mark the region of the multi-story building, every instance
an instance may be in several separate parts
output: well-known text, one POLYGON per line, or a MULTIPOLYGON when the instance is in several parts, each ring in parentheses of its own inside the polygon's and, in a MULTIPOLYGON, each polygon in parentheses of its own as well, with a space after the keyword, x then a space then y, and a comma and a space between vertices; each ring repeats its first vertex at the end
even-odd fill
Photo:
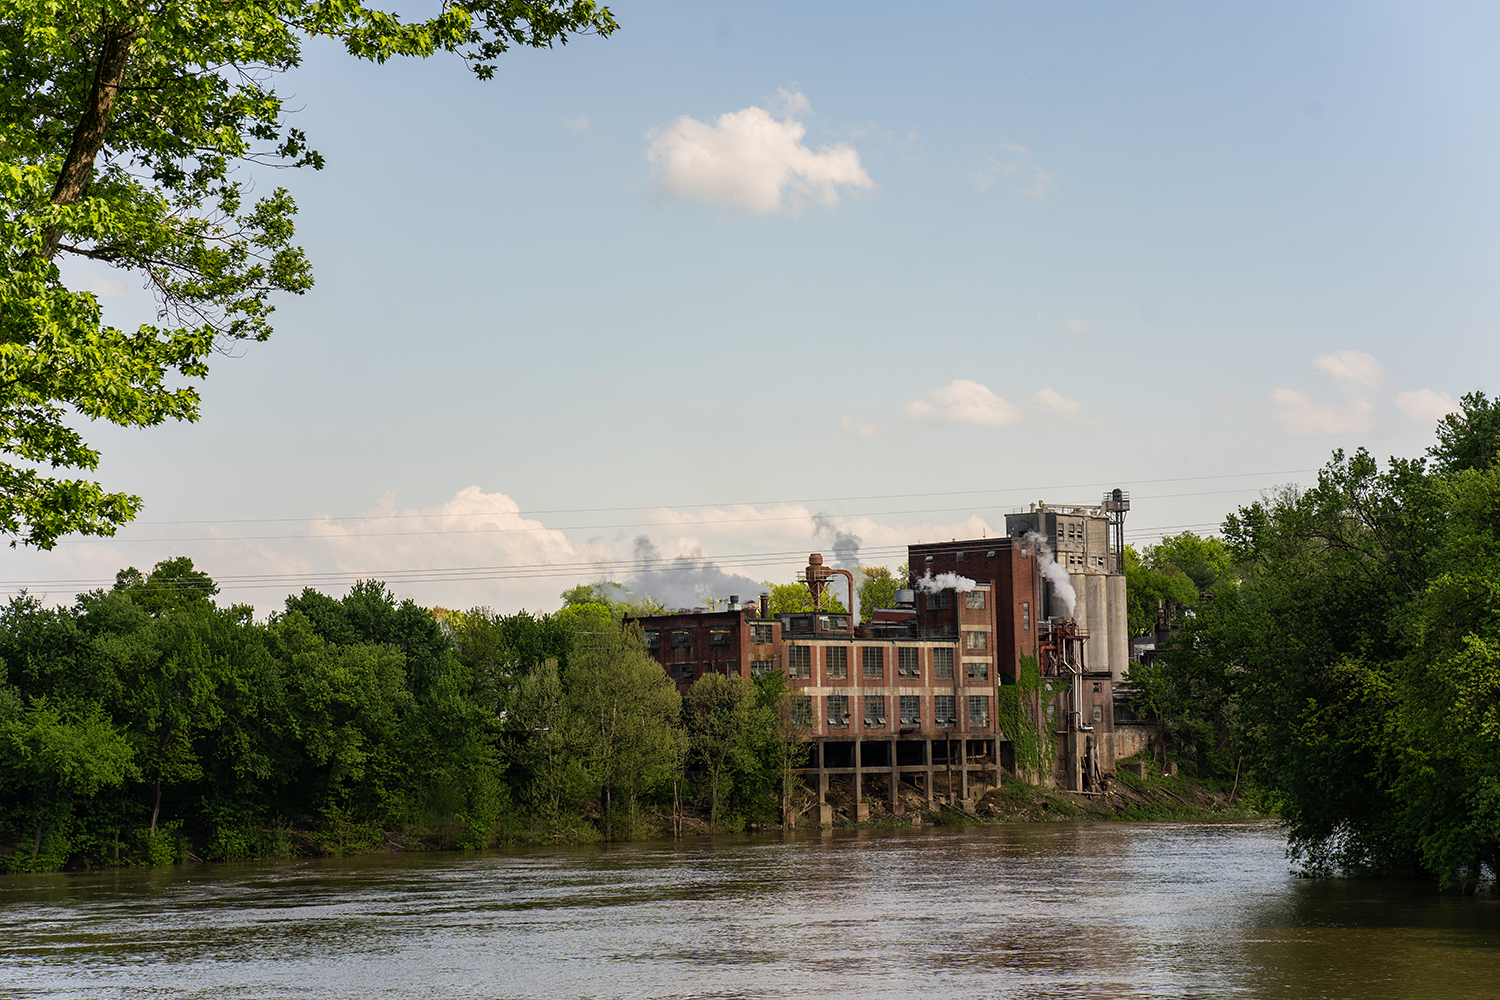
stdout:
MULTIPOLYGON (((858 818, 866 814, 865 794, 883 791, 894 808, 902 780, 919 788, 930 803, 940 794, 955 803, 970 803, 972 782, 986 775, 996 782, 999 769, 1074 790, 1097 789, 1102 774, 1113 770, 1113 654, 1100 648, 1114 641, 1113 615, 1119 604, 1119 639, 1125 640, 1123 579, 1111 540, 1114 520, 1097 508, 1037 508, 1012 518, 1007 537, 908 546, 911 590, 900 591, 895 608, 875 609, 866 625, 847 614, 823 611, 770 615, 765 594, 758 604, 742 605, 732 596, 727 611, 680 611, 640 619, 649 650, 684 691, 709 672, 752 677, 770 669, 784 672, 792 691, 792 716, 813 748, 804 775, 816 781, 824 822, 832 821, 827 796, 831 779, 848 779, 858 818), (1050 773, 1039 773, 1015 756, 1015 734, 1004 725, 1031 727, 1057 751, 1050 773), (1037 534, 1052 545, 1080 595, 1074 615, 1067 615, 1043 572, 1044 551, 1037 534), (1001 686, 1012 686, 1005 703, 1018 705, 1021 714, 1000 718, 1001 686), (1094 639, 1093 621, 1099 621, 1104 644, 1094 639), (1025 664, 1033 659, 1040 670, 1027 675, 1025 664)), ((826 567, 814 553, 804 575, 816 601, 837 575, 852 589, 850 573, 826 567)))

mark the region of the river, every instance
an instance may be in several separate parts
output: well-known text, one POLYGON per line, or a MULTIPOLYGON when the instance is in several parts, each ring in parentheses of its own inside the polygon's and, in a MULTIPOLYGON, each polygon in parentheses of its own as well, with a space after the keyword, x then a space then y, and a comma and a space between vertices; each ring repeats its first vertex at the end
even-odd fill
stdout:
POLYGON ((1443 897, 1427 884, 1404 881, 1314 881, 1292 877, 1279 831, 1270 825, 1056 824, 1000 827, 709 839, 610 846, 360 858, 0 877, 0 997, 426 998, 615 997, 731 998, 1086 997, 1490 998, 1500 996, 1500 899, 1443 897))

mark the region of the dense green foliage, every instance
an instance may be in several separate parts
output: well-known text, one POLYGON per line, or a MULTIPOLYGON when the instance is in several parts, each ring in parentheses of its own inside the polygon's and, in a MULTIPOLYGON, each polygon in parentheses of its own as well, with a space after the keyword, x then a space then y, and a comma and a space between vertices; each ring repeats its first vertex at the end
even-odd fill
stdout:
POLYGON ((284 612, 257 623, 247 607, 216 607, 214 583, 185 558, 160 562, 149 575, 124 569, 115 588, 83 595, 70 607, 48 608, 28 596, 10 601, 0 618, 0 863, 14 870, 353 851, 395 845, 477 847, 502 841, 617 839, 682 827, 684 814, 702 812, 713 829, 776 821, 796 751, 787 693, 776 678, 754 682, 709 675, 684 699, 643 648, 640 632, 612 605, 584 601, 547 615, 428 611, 368 581, 337 599, 310 589, 287 599, 284 612))
POLYGON ((1175 620, 1198 606, 1201 596, 1234 585, 1234 572, 1230 551, 1223 540, 1214 536, 1200 537, 1190 531, 1168 537, 1138 553, 1131 545, 1125 548, 1124 570, 1127 580, 1128 624, 1131 635, 1144 635, 1152 631, 1160 609, 1170 620, 1175 620))
POLYGON ((617 27, 609 11, 590 0, 454 0, 442 3, 433 18, 410 23, 354 0, 0 0, 0 443, 0 534, 47 549, 66 533, 111 534, 140 510, 140 497, 106 491, 88 478, 57 478, 49 469, 97 470, 100 456, 75 429, 79 417, 138 427, 197 417, 200 397, 188 380, 203 378, 214 345, 269 336, 273 294, 305 292, 312 284, 309 262, 293 241, 295 204, 281 186, 252 201, 242 165, 324 166, 271 84, 277 74, 297 66, 308 37, 335 38, 356 58, 374 61, 454 52, 483 80, 493 75, 495 59, 512 45, 546 47, 580 33, 609 34, 617 27), (57 261, 71 258, 95 260, 140 279, 158 297, 160 321, 128 333, 105 324, 96 296, 65 285, 57 261))
POLYGON ((1393 459, 1383 468, 1367 452, 1336 453, 1312 489, 1284 491, 1237 511, 1223 526, 1240 584, 1220 590, 1184 621, 1179 643, 1152 668, 1131 674, 1174 730, 1179 751, 1194 751, 1199 763, 1223 771, 1242 758, 1246 774, 1288 823, 1291 850, 1310 872, 1376 872, 1415 866, 1466 892, 1500 872, 1500 461, 1500 406, 1470 393, 1461 412, 1443 421, 1432 461, 1393 459))

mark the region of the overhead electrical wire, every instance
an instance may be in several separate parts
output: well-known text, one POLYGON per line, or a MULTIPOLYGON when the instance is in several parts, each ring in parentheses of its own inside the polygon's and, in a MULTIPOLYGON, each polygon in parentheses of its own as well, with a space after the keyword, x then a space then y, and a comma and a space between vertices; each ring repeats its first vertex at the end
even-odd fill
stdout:
MULTIPOLYGON (((875 500, 900 499, 1009 493, 1034 494, 1061 490, 1111 487, 1112 483, 1099 482, 1063 485, 1010 487, 981 490, 965 490, 855 496, 710 503, 660 504, 634 506, 439 513, 408 512, 387 514, 325 515, 306 517, 239 518, 185 520, 135 521, 135 525, 166 525, 381 520, 423 517, 473 517, 514 515, 527 516, 579 513, 603 513, 657 510, 678 510, 704 508, 725 508, 749 506, 766 507, 875 500)), ((1298 475, 1319 471, 1314 468, 1265 472, 1227 474, 1134 481, 1140 485, 1286 475, 1298 475)), ((1172 494, 1176 496, 1211 495, 1207 494, 1172 494)))
MULTIPOLYGON (((660 556, 547 563, 354 571, 333 570, 302 573, 238 574, 214 578, 225 591, 344 584, 375 578, 390 584, 515 581, 590 575, 595 577, 700 571, 711 567, 727 573, 788 565, 805 557, 803 550, 722 555, 660 556)), ((410 513, 345 517, 261 518, 136 522, 143 525, 268 523, 368 521, 417 517, 442 518, 725 508, 1015 493, 1031 494, 1104 486, 1100 483, 1042 487, 1026 487, 717 504, 686 504, 627 507, 455 513, 410 513)), ((326 534, 110 539, 110 543, 170 543, 281 540, 346 540, 387 537, 696 526, 706 528, 721 524, 768 523, 809 520, 809 514, 760 517, 697 519, 561 526, 449 528, 431 530, 326 534)), ((113 579, 39 580, 0 581, 0 590, 10 591, 33 588, 90 589, 113 585, 113 579)), ((1000 504, 979 506, 927 508, 834 514, 839 519, 992 510, 1000 504)), ((1217 528, 1220 522, 1200 522, 1127 528, 1128 535, 1137 540, 1166 537, 1171 532, 1217 528)), ((1318 470, 1308 469, 1135 481, 1150 484, 1305 474, 1318 470)), ((906 554, 906 545, 864 546, 857 551, 860 562, 886 562, 906 554)), ((1145 496, 1133 495, 1131 500, 1156 500, 1241 493, 1265 487, 1245 486, 1229 489, 1145 496)))

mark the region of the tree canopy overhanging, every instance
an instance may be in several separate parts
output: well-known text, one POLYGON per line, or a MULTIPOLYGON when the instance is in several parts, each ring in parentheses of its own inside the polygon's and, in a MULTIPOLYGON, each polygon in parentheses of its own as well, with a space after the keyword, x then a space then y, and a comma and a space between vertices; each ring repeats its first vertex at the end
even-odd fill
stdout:
POLYGON ((81 418, 141 427, 198 417, 198 381, 214 348, 269 336, 273 294, 301 294, 313 285, 309 261, 294 241, 295 203, 281 186, 253 200, 241 167, 255 165, 323 168, 323 159, 290 120, 273 84, 277 74, 297 66, 309 37, 336 38, 353 57, 381 63, 396 57, 459 56, 479 79, 492 78, 498 57, 514 46, 549 47, 580 34, 608 35, 618 27, 609 9, 590 0, 449 0, 429 19, 405 24, 395 14, 352 0, 0 0, 0 532, 21 543, 49 549, 66 534, 109 535, 140 511, 141 497, 107 490, 85 475, 97 469, 100 457, 74 426, 81 418), (157 298, 158 321, 129 332, 107 325, 95 295, 65 285, 57 264, 68 257, 87 258, 138 276, 157 298))
POLYGON ((1223 525, 1230 564, 1211 574, 1216 592, 1190 596, 1176 641, 1149 666, 1131 668, 1130 679, 1143 706, 1160 720, 1178 757, 1200 769, 1243 775, 1287 824, 1292 854, 1313 874, 1424 870, 1445 885, 1471 893, 1484 878, 1500 879, 1500 403, 1473 392, 1442 422, 1426 460, 1393 458, 1382 467, 1367 451, 1336 452, 1313 488, 1287 488, 1235 512, 1223 525))

